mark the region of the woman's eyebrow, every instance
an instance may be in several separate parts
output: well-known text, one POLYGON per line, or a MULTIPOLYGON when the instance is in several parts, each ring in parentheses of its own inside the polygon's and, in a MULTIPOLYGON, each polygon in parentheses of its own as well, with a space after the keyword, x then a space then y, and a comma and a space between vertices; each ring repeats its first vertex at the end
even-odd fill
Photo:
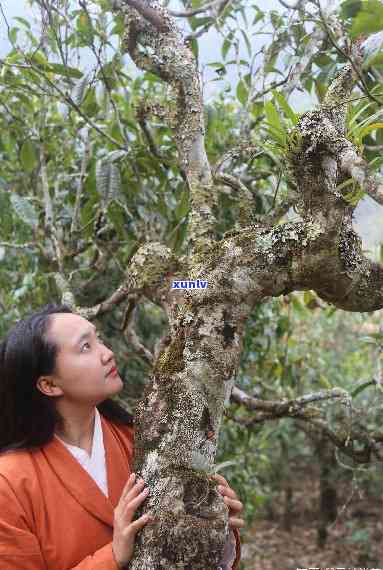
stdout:
POLYGON ((85 332, 81 334, 79 338, 75 341, 74 346, 76 346, 82 342, 83 340, 87 339, 93 335, 91 334, 97 332, 97 328, 93 325, 92 324, 92 329, 85 332))

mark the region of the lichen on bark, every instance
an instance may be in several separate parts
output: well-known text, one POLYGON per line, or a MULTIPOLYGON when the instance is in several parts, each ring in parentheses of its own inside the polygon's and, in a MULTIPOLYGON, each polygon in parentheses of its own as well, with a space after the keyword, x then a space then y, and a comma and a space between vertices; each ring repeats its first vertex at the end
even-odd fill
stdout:
POLYGON ((161 244, 145 245, 136 254, 131 272, 127 278, 131 287, 140 286, 145 294, 160 302, 168 317, 170 341, 159 352, 143 397, 137 407, 134 472, 143 477, 150 489, 150 495, 137 515, 148 511, 156 517, 156 524, 147 526, 138 535, 135 555, 129 567, 135 570, 153 570, 158 568, 216 570, 228 533, 228 515, 226 506, 208 476, 213 470, 224 407, 228 402, 240 360, 245 324, 254 307, 269 298, 297 290, 313 289, 323 299, 347 310, 369 311, 383 306, 383 269, 366 258, 352 228, 352 208, 339 188, 345 177, 345 160, 339 161, 337 150, 351 149, 345 138, 345 108, 342 102, 350 93, 355 77, 351 67, 345 67, 331 86, 321 108, 303 115, 288 141, 287 159, 300 200, 299 212, 302 220, 272 227, 253 224, 235 230, 221 240, 216 238, 214 210, 217 204, 217 188, 213 181, 204 145, 203 103, 199 76, 192 53, 184 43, 175 23, 160 2, 148 0, 147 5, 156 9, 164 25, 158 30, 133 8, 125 8, 127 32, 124 45, 138 66, 155 73, 171 86, 176 109, 168 119, 177 146, 180 165, 185 173, 191 206, 188 229, 188 250, 181 260, 174 259, 170 250, 161 244), (209 283, 205 290, 171 291, 171 278, 202 278, 209 283))

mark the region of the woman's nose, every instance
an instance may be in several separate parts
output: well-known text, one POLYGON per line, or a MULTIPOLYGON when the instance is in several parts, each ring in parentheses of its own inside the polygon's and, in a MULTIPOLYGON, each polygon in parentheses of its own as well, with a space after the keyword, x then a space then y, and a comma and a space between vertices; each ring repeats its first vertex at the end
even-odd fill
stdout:
POLYGON ((108 347, 104 345, 102 351, 102 361, 106 363, 107 362, 112 358, 114 357, 114 352, 108 347))

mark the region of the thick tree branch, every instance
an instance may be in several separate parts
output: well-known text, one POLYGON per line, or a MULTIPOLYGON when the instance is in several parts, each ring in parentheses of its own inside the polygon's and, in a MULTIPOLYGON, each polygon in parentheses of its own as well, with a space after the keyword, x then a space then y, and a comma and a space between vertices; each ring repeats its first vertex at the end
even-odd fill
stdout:
POLYGON ((112 293, 109 298, 98 304, 92 307, 80 307, 76 305, 73 295, 68 297, 71 293, 69 286, 61 277, 59 281, 60 285, 59 287, 62 293, 67 295, 69 304, 74 307, 77 312, 88 319, 92 319, 102 314, 111 310, 114 306, 119 304, 131 296, 140 293, 155 301, 160 303, 163 296, 167 296, 171 286, 170 285, 171 275, 180 269, 180 263, 171 252, 171 250, 162 244, 155 242, 142 245, 133 256, 126 270, 126 277, 124 281, 117 290, 112 293))
POLYGON ((127 6, 133 8, 147 21, 154 26, 154 28, 161 32, 166 32, 170 29, 168 23, 166 20, 157 9, 151 7, 149 2, 144 1, 146 0, 112 0, 112 5, 114 10, 120 10, 127 6))
POLYGON ((176 100, 175 124, 171 125, 177 146, 181 169, 185 172, 190 192, 191 204, 188 238, 192 249, 203 249, 209 246, 215 238, 215 217, 213 210, 217 203, 217 191, 214 186, 204 143, 204 118, 201 81, 194 57, 190 49, 186 46, 174 21, 164 7, 151 0, 147 5, 155 7, 159 19, 167 24, 159 34, 159 28, 155 28, 135 10, 126 4, 121 10, 126 14, 126 31, 124 43, 126 49, 138 67, 156 74, 171 86, 176 100))

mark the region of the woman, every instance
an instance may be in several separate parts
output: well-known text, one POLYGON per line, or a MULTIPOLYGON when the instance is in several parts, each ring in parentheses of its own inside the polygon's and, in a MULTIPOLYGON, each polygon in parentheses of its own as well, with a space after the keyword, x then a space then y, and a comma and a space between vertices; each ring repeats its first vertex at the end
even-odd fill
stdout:
MULTIPOLYGON (((134 437, 133 418, 111 398, 122 390, 123 386, 112 351, 99 340, 94 325, 65 306, 48 305, 39 311, 17 323, 0 346, 0 569, 5 570, 69 570, 116 570, 125 566, 132 557, 136 534, 151 520, 147 514, 134 520, 135 512, 149 494, 149 489, 130 472, 133 461, 134 437)), ((230 538, 226 544, 221 565, 223 569, 238 568, 240 549, 238 528, 245 524, 237 515, 244 509, 235 493, 221 476, 215 475, 229 510, 230 538)))

